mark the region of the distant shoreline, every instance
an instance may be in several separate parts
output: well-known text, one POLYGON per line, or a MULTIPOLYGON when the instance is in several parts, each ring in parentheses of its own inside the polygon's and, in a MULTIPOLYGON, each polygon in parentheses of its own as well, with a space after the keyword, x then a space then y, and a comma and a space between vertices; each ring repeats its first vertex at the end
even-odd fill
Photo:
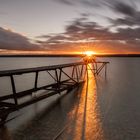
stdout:
MULTIPOLYGON (((27 54, 28 55, 25 54, 21 54, 23 55, 0 55, 0 57, 83 57, 86 55, 78 54, 51 54, 37 55, 39 54, 35 55, 31 55, 27 54)), ((94 56, 99 57, 140 57, 140 54, 97 54, 94 56)))

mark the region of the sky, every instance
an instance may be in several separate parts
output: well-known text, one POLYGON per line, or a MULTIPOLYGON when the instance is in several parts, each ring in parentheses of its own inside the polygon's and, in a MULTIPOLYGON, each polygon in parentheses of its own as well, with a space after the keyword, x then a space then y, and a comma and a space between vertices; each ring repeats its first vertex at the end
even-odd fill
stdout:
POLYGON ((14 53, 12 52, 20 53, 23 51, 29 52, 46 53, 73 53, 82 52, 87 50, 91 50, 100 53, 140 53, 140 0, 73 0, 20 0, 0 0, 0 52, 3 53, 14 53))

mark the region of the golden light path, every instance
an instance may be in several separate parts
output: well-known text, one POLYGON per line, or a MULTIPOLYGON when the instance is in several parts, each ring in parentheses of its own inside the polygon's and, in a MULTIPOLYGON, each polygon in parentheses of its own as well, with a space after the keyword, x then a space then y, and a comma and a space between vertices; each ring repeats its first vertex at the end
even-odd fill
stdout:
MULTIPOLYGON (((70 112, 69 113, 67 122, 68 120, 68 125, 64 132, 61 134, 58 140, 70 139, 73 140, 104 140, 104 133, 100 116, 100 110, 98 106, 97 97, 96 85, 95 78, 91 70, 88 70, 88 73, 87 80, 84 85, 80 92, 81 92, 78 97, 78 101, 77 102, 74 106, 72 111, 70 112)), ((91 67, 92 67, 90 64, 88 65, 91 67)))

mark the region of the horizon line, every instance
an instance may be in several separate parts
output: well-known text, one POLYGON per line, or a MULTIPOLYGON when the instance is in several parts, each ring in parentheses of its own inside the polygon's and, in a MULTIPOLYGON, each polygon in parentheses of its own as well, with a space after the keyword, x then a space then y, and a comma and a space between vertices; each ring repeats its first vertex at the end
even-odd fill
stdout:
MULTIPOLYGON (((84 54, 0 54, 0 57, 83 57, 87 55, 84 54)), ((133 54, 135 53, 129 54, 115 54, 111 53, 113 54, 109 54, 105 53, 107 54, 95 54, 92 56, 101 57, 140 57, 140 53, 138 54, 133 54)))

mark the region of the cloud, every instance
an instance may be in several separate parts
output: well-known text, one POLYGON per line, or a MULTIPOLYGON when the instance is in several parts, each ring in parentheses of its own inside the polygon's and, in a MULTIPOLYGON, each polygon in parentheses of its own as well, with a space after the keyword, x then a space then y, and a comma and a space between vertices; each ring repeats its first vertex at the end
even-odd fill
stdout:
POLYGON ((50 38, 52 36, 50 35, 41 35, 39 36, 35 37, 37 38, 50 38))
POLYGON ((0 28, 0 49, 16 50, 36 50, 41 48, 38 46, 38 45, 30 43, 29 39, 26 37, 20 34, 13 32, 10 30, 5 29, 1 27, 0 28))
POLYGON ((137 25, 139 24, 136 22, 131 18, 120 18, 114 19, 108 18, 109 20, 113 25, 114 26, 126 26, 124 25, 128 26, 132 26, 137 25))
POLYGON ((98 7, 98 12, 96 13, 96 17, 98 13, 98 16, 105 15, 106 17, 108 16, 104 14, 106 13, 100 13, 99 9, 100 11, 100 8, 102 12, 103 8, 105 10, 109 10, 115 15, 121 16, 119 18, 115 18, 114 20, 114 17, 110 18, 112 17, 107 18, 112 24, 112 26, 131 26, 140 25, 140 11, 138 9, 137 5, 139 5, 140 4, 139 1, 135 0, 131 1, 132 0, 122 0, 124 1, 118 0, 73 0, 75 1, 69 0, 55 0, 55 1, 60 3, 61 4, 77 6, 90 7, 90 10, 88 7, 86 10, 87 15, 89 11, 89 13, 91 13, 91 9, 92 7, 94 12, 98 7))
POLYGON ((112 7, 114 11, 115 11, 128 16, 134 16, 137 12, 134 7, 133 7, 128 4, 121 2, 115 2, 112 7))
POLYGON ((65 32, 60 34, 58 34, 51 36, 48 39, 48 36, 44 35, 44 40, 46 36, 46 40, 45 41, 41 41, 40 43, 44 48, 52 50, 67 50, 72 51, 81 50, 82 48, 82 46, 90 47, 91 49, 93 46, 97 46, 93 49, 102 50, 108 50, 109 52, 109 48, 115 51, 121 50, 119 51, 124 53, 127 50, 135 50, 140 51, 140 45, 139 47, 140 39, 140 27, 134 28, 129 28, 131 27, 125 28, 119 28, 118 27, 117 32, 111 32, 109 28, 105 28, 105 27, 99 25, 98 23, 89 21, 81 20, 81 18, 78 18, 68 24, 65 28, 65 32))
POLYGON ((55 1, 60 3, 61 4, 69 5, 70 6, 74 6, 79 5, 91 7, 99 7, 103 4, 105 0, 97 0, 99 1, 95 0, 73 0, 75 1, 69 0, 55 0, 55 1))
POLYGON ((129 14, 130 12, 130 15, 132 11, 133 13, 133 9, 130 8, 132 7, 127 5, 127 4, 126 5, 124 4, 126 3, 129 3, 130 5, 134 4, 134 2, 138 2, 136 1, 138 0, 132 0, 134 1, 133 3, 132 1, 128 0, 124 0, 124 3, 121 2, 121 0, 54 0, 54 1, 59 3, 62 4, 68 5, 71 6, 75 6, 79 5, 83 6, 87 7, 85 6, 97 8, 107 6, 105 7, 115 8, 115 9, 120 11, 121 12, 125 13, 125 12, 129 14))
POLYGON ((133 51, 139 51, 140 53, 140 45, 139 47, 140 39, 140 12, 137 6, 136 1, 138 4, 138 1, 134 0, 133 2, 129 0, 123 0, 125 1, 117 0, 77 0, 73 1, 69 0, 59 0, 58 2, 68 5, 75 6, 80 5, 93 7, 93 11, 95 8, 99 8, 103 9, 101 11, 108 9, 112 12, 112 15, 118 15, 114 17, 107 17, 107 15, 105 15, 107 20, 112 25, 108 27, 101 26, 96 22, 92 22, 91 19, 89 21, 90 16, 87 9, 87 13, 81 14, 82 17, 75 19, 66 26, 65 25, 65 30, 63 33, 50 36, 45 36, 47 35, 41 36, 45 39, 47 40, 39 42, 41 43, 39 44, 44 46, 43 47, 47 49, 60 50, 77 50, 81 48, 81 46, 96 46, 95 48, 98 50, 108 50, 109 52, 109 49, 120 52, 119 51, 119 50, 124 53, 125 51, 129 50, 130 52, 133 51), (116 31, 117 32, 112 32, 110 28, 115 27, 116 31))
POLYGON ((73 2, 69 0, 56 0, 54 1, 59 2, 63 4, 70 5, 70 6, 73 5, 73 2))
POLYGON ((140 12, 135 3, 130 5, 131 4, 127 2, 123 3, 125 2, 113 2, 110 8, 114 11, 120 14, 122 14, 122 18, 120 15, 120 17, 115 19, 113 18, 108 18, 109 20, 113 25, 114 26, 139 26, 140 24, 140 12))
POLYGON ((124 18, 110 19, 109 18, 110 22, 114 25, 112 26, 119 26, 123 25, 130 26, 140 26, 140 13, 138 10, 136 14, 134 15, 136 16, 129 17, 131 16, 125 16, 124 18))

